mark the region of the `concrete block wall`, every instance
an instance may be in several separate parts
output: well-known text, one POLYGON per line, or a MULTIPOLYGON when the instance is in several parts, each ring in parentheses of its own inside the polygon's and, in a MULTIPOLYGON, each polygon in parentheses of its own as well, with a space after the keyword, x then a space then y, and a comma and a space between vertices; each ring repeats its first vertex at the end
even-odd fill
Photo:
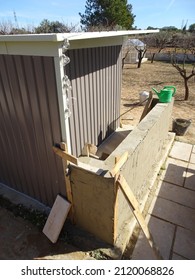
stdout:
MULTIPOLYGON (((151 111, 125 139, 111 155, 114 156, 121 154, 126 151, 128 151, 129 155, 128 159, 121 169, 121 173, 125 178, 129 186, 140 203, 142 203, 148 191, 148 182, 153 173, 153 169, 157 162, 161 160, 164 144, 167 137, 171 120, 172 107, 172 103, 163 104, 159 102, 151 111)), ((129 238, 128 234, 133 230, 127 226, 133 224, 131 220, 135 220, 126 200, 123 194, 119 191, 116 204, 119 210, 115 211, 117 217, 115 217, 116 222, 115 228, 117 232, 115 234, 116 238, 115 243, 125 244, 129 238)), ((143 204, 141 208, 145 208, 143 204)))
POLYGON ((124 152, 128 151, 128 158, 122 167, 120 171, 127 181, 129 186, 139 201, 142 201, 148 190, 147 181, 152 173, 153 166, 160 160, 164 143, 167 137, 171 118, 173 102, 164 104, 158 103, 149 113, 125 139, 121 143, 104 162, 105 172, 99 175, 87 170, 74 166, 71 167, 71 181, 74 205, 75 222, 86 230, 110 244, 115 245, 123 249, 132 231, 130 227, 133 217, 131 210, 122 192, 119 190, 116 196, 116 187, 114 178, 108 176, 108 169, 113 168, 110 164, 114 162, 114 158, 121 156, 124 152))

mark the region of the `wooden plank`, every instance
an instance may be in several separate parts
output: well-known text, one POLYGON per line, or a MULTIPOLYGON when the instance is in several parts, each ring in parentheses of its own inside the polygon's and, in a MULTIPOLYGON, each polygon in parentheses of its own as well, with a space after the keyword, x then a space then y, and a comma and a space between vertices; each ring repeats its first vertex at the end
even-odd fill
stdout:
POLYGON ((78 158, 77 158, 70 154, 65 151, 61 150, 60 148, 54 147, 53 146, 53 151, 59 156, 63 159, 68 161, 76 165, 78 165, 78 158))
POLYGON ((122 175, 119 175, 117 181, 121 189, 129 203, 132 209, 133 213, 143 232, 147 239, 149 244, 153 250, 154 253, 157 258, 157 259, 161 260, 163 259, 161 255, 157 246, 156 245, 143 216, 139 208, 139 204, 137 200, 127 183, 125 179, 122 175))
MULTIPOLYGON (((117 233, 118 217, 118 195, 119 185, 117 181, 117 175, 115 175, 115 179, 114 186, 115 196, 114 211, 114 244, 116 241, 117 237, 117 233)), ((119 161, 120 157, 115 157, 115 164, 119 161)))
POLYGON ((151 105, 152 103, 153 97, 153 93, 151 92, 149 92, 149 96, 145 106, 142 114, 139 121, 140 121, 147 115, 150 110, 151 105))
MULTIPOLYGON (((63 164, 65 176, 66 191, 66 195, 68 200, 71 204, 71 208, 69 213, 69 217, 72 222, 74 223, 74 210, 73 201, 71 185, 70 180, 69 174, 67 174, 68 170, 68 164, 69 164, 68 160, 63 158, 63 164)), ((60 148, 64 151, 66 152, 67 151, 67 147, 66 143, 62 142, 60 144, 60 148)))
POLYGON ((117 181, 119 184, 125 195, 128 199, 131 204, 131 206, 133 209, 134 210, 138 208, 139 208, 139 203, 133 193, 124 177, 120 174, 117 179, 117 181))
POLYGON ((58 194, 52 208, 45 225, 43 229, 43 232, 48 238, 52 243, 55 243, 57 240, 61 231, 67 216, 71 206, 71 204, 66 200, 59 195, 58 194))
POLYGON ((118 173, 120 169, 127 160, 128 156, 128 152, 127 151, 120 157, 115 158, 115 164, 114 168, 110 171, 111 176, 113 176, 113 177, 118 173))

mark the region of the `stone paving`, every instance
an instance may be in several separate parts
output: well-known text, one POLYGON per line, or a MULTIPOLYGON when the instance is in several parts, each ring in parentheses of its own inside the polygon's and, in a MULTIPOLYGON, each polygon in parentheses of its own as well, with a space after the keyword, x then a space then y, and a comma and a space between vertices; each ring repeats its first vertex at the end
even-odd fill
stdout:
MULTIPOLYGON (((164 259, 183 260, 188 259, 195 260, 195 145, 175 141, 166 162, 161 175, 160 180, 151 205, 146 218, 149 228, 158 247, 164 259)), ((136 260, 149 259, 155 259, 154 254, 142 232, 141 232, 132 255, 132 259, 136 260)))

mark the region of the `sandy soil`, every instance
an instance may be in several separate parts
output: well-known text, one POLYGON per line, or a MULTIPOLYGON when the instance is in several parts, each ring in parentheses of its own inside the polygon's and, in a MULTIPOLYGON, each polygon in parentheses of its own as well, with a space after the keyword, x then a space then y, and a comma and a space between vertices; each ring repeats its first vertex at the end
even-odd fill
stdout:
POLYGON ((75 247, 60 240, 57 243, 53 244, 49 241, 39 229, 30 222, 20 217, 16 217, 13 213, 1 207, 0 208, 0 256, 0 260, 13 260, 44 259, 83 259, 87 256, 85 252, 78 251, 78 248, 75 247))
POLYGON ((123 70, 122 94, 121 107, 121 120, 123 124, 127 124, 136 125, 139 121, 141 115, 145 106, 138 106, 139 100, 139 93, 143 91, 150 91, 152 87, 156 88, 159 92, 165 85, 172 85, 176 86, 176 92, 173 110, 173 119, 178 118, 191 119, 192 122, 188 130, 184 136, 177 136, 177 139, 186 142, 190 143, 195 144, 195 77, 191 78, 189 81, 190 96, 188 101, 184 101, 184 85, 183 80, 175 68, 174 68, 168 63, 158 62, 154 62, 152 65, 149 61, 144 63, 139 70, 136 65, 126 64, 123 70))

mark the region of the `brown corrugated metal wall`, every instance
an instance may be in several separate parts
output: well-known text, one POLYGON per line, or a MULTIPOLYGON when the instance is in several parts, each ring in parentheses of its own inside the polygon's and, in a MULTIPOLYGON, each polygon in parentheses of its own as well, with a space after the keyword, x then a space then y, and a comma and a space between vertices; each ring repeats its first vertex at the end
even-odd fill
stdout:
POLYGON ((70 63, 66 66, 65 70, 71 81, 72 87, 71 96, 69 96, 71 114, 70 121, 70 128, 72 151, 74 155, 79 156, 83 147, 86 142, 100 145, 104 139, 110 135, 119 125, 120 107, 121 77, 121 46, 109 46, 105 47, 101 47, 84 49, 70 50, 66 54, 70 57, 70 63))
POLYGON ((46 204, 51 206, 55 198, 58 193, 65 194, 65 185, 63 171, 62 161, 55 156, 52 149, 53 144, 61 141, 61 134, 55 74, 54 61, 52 57, 45 57, 4 55, 0 55, 0 182, 33 197, 46 204))

